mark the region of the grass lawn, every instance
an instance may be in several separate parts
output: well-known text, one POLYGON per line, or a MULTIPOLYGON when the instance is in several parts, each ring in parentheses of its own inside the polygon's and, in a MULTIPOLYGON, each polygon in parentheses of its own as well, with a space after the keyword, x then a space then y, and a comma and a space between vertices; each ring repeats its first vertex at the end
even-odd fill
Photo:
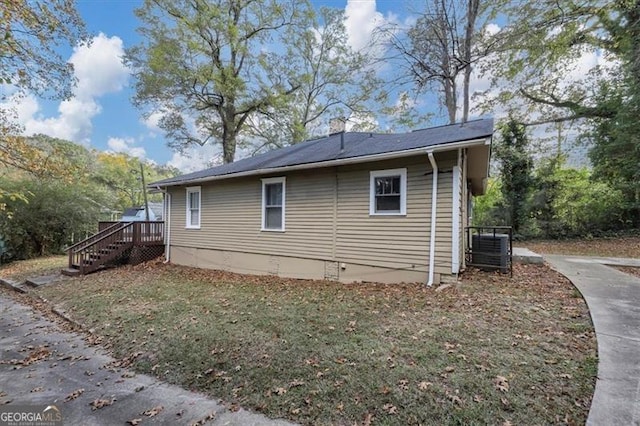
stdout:
POLYGON ((28 278, 56 273, 59 273, 61 269, 67 267, 68 263, 68 256, 64 255, 60 256, 52 256, 20 261, 16 261, 6 264, 0 266, 0 278, 9 278, 19 282, 23 281, 28 278))
POLYGON ((543 266, 515 266, 513 279, 491 273, 467 272, 460 284, 437 292, 418 284, 404 285, 352 284, 246 276, 156 263, 116 269, 77 278, 37 290, 40 295, 57 304, 94 331, 116 356, 137 370, 225 400, 231 410, 241 407, 307 424, 585 424, 594 388, 597 365, 595 337, 586 305, 569 281, 543 266))
POLYGON ((542 254, 582 255, 609 257, 640 258, 640 236, 630 236, 626 237, 621 237, 605 239, 577 240, 528 241, 518 242, 514 245, 528 248, 533 251, 542 254))

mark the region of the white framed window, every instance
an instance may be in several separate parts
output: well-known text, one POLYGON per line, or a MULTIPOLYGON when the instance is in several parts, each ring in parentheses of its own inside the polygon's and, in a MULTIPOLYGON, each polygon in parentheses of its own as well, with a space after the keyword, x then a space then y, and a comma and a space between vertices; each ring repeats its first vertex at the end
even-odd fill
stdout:
POLYGON ((262 225, 261 230, 266 231, 285 231, 285 211, 286 189, 286 177, 262 178, 262 225))
POLYGON ((406 215, 407 171, 405 167, 400 169, 395 169, 372 171, 370 173, 370 215, 406 215))
POLYGON ((190 228, 199 229, 201 221, 201 186, 195 187, 186 187, 186 228, 190 228))

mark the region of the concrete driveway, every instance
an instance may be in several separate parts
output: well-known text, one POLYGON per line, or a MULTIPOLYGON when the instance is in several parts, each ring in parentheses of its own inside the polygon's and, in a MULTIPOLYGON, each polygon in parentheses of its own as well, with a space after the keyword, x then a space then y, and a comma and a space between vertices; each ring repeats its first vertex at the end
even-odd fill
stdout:
POLYGON ((587 302, 595 328, 598 348, 598 375, 594 397, 587 421, 587 425, 640 425, 640 279, 607 266, 612 265, 640 266, 640 260, 570 256, 544 255, 545 259, 553 269, 566 276, 580 291, 587 302))
POLYGON ((224 425, 287 425, 291 423, 274 420, 242 410, 231 412, 223 405, 204 396, 162 382, 152 377, 134 373, 118 366, 117 361, 95 346, 89 346, 82 337, 74 333, 65 332, 55 323, 29 307, 20 304, 0 292, 0 411, 19 405, 55 405, 61 414, 64 425, 125 425, 137 418, 140 425, 152 424, 183 425, 199 424, 224 425))

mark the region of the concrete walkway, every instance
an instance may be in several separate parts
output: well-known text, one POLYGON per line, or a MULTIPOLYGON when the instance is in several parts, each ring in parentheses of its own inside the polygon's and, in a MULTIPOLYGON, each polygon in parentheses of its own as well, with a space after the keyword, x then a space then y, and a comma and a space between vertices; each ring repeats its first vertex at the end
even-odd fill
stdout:
POLYGON ((640 279, 607 266, 606 264, 634 266, 640 266, 640 260, 632 259, 623 259, 544 255, 545 259, 555 270, 564 275, 578 288, 587 302, 596 332, 599 358, 598 375, 594 397, 587 421, 587 425, 640 425, 640 279))
POLYGON ((194 423, 212 425, 289 425, 290 423, 268 419, 264 416, 241 410, 232 413, 225 406, 206 397, 162 382, 152 377, 134 373, 118 367, 115 360, 97 347, 89 346, 79 335, 62 331, 56 323, 47 319, 31 308, 20 304, 0 293, 0 407, 10 407, 2 404, 19 405, 54 405, 60 410, 64 424, 73 425, 124 425, 131 420, 140 419, 140 424, 190 425, 194 423), (95 401, 98 405, 112 403, 98 409, 91 406, 95 401))

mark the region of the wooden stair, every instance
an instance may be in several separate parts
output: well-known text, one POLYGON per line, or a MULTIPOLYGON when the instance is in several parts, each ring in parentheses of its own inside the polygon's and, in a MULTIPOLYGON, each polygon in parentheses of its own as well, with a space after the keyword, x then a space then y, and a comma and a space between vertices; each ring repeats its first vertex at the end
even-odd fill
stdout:
MULTIPOLYGON (((71 276, 87 274, 116 263, 126 263, 129 259, 129 254, 134 247, 153 248, 149 252, 151 256, 156 257, 163 251, 158 249, 164 248, 163 222, 117 222, 107 226, 96 234, 68 248, 69 260, 68 267, 60 271, 65 275, 71 276)), ((139 256, 135 256, 138 261, 139 256)))

